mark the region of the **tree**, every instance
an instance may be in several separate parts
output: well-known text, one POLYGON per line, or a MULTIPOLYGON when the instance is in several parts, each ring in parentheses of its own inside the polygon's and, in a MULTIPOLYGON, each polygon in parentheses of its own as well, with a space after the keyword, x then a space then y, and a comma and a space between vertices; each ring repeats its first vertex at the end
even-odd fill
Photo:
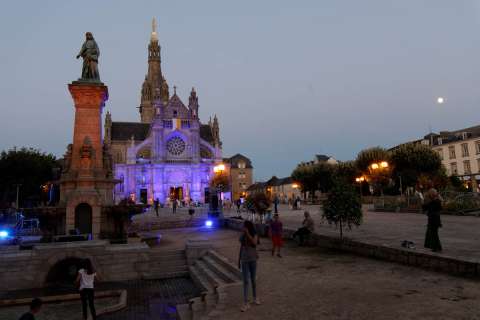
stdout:
POLYGON ((384 161, 390 162, 390 156, 389 152, 385 149, 380 147, 373 147, 360 151, 357 156, 355 163, 358 169, 362 172, 369 170, 369 166, 373 163, 378 163, 384 161))
POLYGON ((327 198, 323 204, 323 217, 327 220, 329 224, 335 224, 336 227, 339 227, 340 233, 340 238, 343 239, 343 229, 345 225, 350 231, 353 225, 358 226, 362 223, 362 210, 360 197, 352 185, 343 179, 336 179, 327 198))
POLYGON ((347 161, 343 162, 340 162, 336 167, 335 175, 335 179, 343 179, 348 182, 353 183, 357 177, 361 174, 356 165, 355 161, 347 161))
POLYGON ((317 190, 318 184, 315 178, 314 172, 312 167, 310 166, 297 166, 297 168, 292 172, 291 177, 292 179, 300 184, 301 191, 304 193, 309 192, 313 193, 317 190))
POLYGON ((319 190, 322 192, 329 192, 332 187, 335 173, 336 169, 336 165, 334 165, 324 162, 320 162, 320 163, 313 165, 312 169, 313 173, 313 178, 316 183, 316 187, 315 190, 319 190))
POLYGON ((393 175, 396 177, 401 177, 403 187, 412 187, 416 185, 420 176, 424 176, 432 181, 435 180, 440 184, 440 179, 442 175, 442 163, 439 155, 429 147, 421 144, 405 144, 394 150, 391 154, 391 158, 393 166, 393 175))
POLYGON ((12 204, 16 199, 16 184, 21 184, 20 195, 20 203, 24 204, 26 198, 40 198, 41 191, 40 186, 48 181, 53 180, 54 176, 54 168, 57 167, 54 155, 45 153, 33 148, 24 148, 18 149, 14 148, 7 151, 3 151, 0 155, 0 193, 2 201, 12 204))
POLYGON ((391 180, 391 170, 390 155, 388 151, 380 147, 375 147, 363 150, 356 157, 355 163, 359 171, 366 174, 368 183, 373 187, 374 192, 378 192, 383 195, 383 190, 390 184, 391 180), (379 163, 386 162, 390 165, 387 167, 379 167, 374 169, 370 166, 374 163, 381 164, 379 163))
POLYGON ((271 200, 269 198, 266 194, 262 192, 263 193, 255 193, 252 195, 247 197, 246 201, 247 203, 247 208, 252 209, 257 213, 262 215, 266 213, 267 209, 269 208, 271 204, 271 200))

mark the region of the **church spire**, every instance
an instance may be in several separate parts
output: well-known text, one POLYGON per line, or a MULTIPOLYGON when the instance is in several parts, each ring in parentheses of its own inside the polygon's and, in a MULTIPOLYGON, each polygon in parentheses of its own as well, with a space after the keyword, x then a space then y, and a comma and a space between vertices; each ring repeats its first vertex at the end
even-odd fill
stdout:
POLYGON ((155 17, 153 17, 152 22, 152 27, 151 38, 151 42, 158 41, 158 38, 156 30, 157 30, 157 23, 155 17))
POLYGON ((169 96, 169 90, 168 85, 161 71, 161 58, 160 54, 161 48, 159 44, 157 30, 157 22, 155 18, 153 18, 151 28, 150 41, 148 47, 148 69, 146 77, 141 90, 141 99, 139 111, 141 116, 141 121, 144 123, 151 123, 155 114, 154 106, 153 106, 157 89, 159 89, 161 98, 164 105, 168 104, 169 96))

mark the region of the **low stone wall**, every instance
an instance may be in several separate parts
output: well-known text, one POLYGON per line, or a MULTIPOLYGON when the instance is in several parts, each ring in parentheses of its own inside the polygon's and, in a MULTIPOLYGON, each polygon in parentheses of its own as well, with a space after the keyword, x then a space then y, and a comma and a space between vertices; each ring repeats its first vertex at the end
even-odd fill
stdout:
POLYGON ((157 221, 153 220, 149 221, 133 222, 129 229, 129 232, 147 231, 165 229, 187 228, 191 228, 204 226, 205 222, 205 219, 200 219, 195 219, 190 220, 186 219, 179 220, 161 221, 157 221))
POLYGON ((0 294, 8 291, 26 289, 40 288, 47 285, 48 273, 60 262, 70 258, 83 259, 89 258, 92 262, 97 273, 99 281, 105 282, 152 278, 161 278, 166 276, 162 273, 169 271, 158 268, 157 264, 172 257, 163 257, 143 243, 119 244, 112 245, 102 240, 62 243, 36 244, 29 250, 21 250, 19 246, 0 247, 0 294))
MULTIPOLYGON (((362 256, 394 262, 416 267, 419 267, 460 276, 480 278, 480 264, 478 263, 467 261, 436 255, 398 248, 395 248, 357 241, 344 238, 343 241, 338 238, 324 235, 314 234, 311 237, 311 245, 337 250, 355 254, 362 256)), ((228 228, 238 230, 243 229, 243 220, 231 219, 225 219, 223 225, 228 228)), ((265 225, 260 224, 256 224, 257 230, 261 236, 266 236, 265 225)), ((290 238, 295 230, 286 228, 284 230, 284 238, 290 238)))

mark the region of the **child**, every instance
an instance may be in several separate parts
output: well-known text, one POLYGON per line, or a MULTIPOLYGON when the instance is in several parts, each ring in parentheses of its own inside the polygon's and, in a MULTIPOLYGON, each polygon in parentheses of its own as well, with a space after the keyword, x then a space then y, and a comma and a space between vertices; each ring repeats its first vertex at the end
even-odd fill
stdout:
POLYGON ((270 224, 270 236, 272 240, 272 256, 276 255, 275 254, 276 249, 278 250, 277 257, 282 257, 280 252, 281 248, 283 245, 283 241, 282 237, 283 233, 283 225, 279 218, 279 214, 275 212, 273 220, 270 224))

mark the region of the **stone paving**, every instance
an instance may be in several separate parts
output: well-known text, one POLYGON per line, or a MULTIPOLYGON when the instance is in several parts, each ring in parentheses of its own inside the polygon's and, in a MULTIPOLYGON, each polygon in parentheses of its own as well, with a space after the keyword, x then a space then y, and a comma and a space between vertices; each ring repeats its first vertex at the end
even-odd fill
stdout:
MULTIPOLYGON (((355 240, 378 245, 384 245, 401 249, 401 241, 406 240, 413 241, 416 246, 415 251, 437 254, 423 248, 423 244, 426 227, 427 218, 424 214, 410 213, 374 212, 369 211, 364 206, 364 220, 361 226, 345 232, 344 236, 355 240)), ((443 226, 439 232, 444 251, 438 255, 480 263, 480 217, 443 215, 442 220, 443 226)), ((292 210, 284 205, 279 205, 279 213, 284 225, 293 228, 299 227, 303 219, 303 210, 308 210, 316 223, 316 233, 326 235, 338 236, 339 232, 334 226, 330 226, 326 221, 322 221, 322 214, 319 206, 305 206, 300 210, 292 210)), ((228 216, 236 216, 235 212, 231 211, 224 214, 228 216)), ((242 213, 243 217, 247 219, 247 213, 242 213)))
MULTIPOLYGON (((283 258, 272 257, 270 251, 270 240, 263 238, 259 247, 258 276, 258 290, 263 305, 253 307, 246 313, 241 313, 238 305, 229 305, 219 319, 286 320, 301 318, 301 319, 366 320, 451 319, 480 320, 480 286, 478 281, 460 278, 393 263, 361 257, 320 248, 300 248, 288 241, 283 251, 283 258)), ((216 250, 225 256, 233 263, 237 263, 239 246, 238 240, 240 233, 230 230, 181 229, 183 230, 166 230, 164 235, 169 241, 164 243, 166 249, 172 245, 177 246, 188 238, 211 239, 216 250)))
MULTIPOLYGON (((263 305, 253 307, 245 313, 241 313, 238 306, 229 306, 221 318, 230 320, 243 319, 327 319, 384 320, 431 319, 480 320, 480 289, 479 282, 392 263, 350 255, 318 248, 300 248, 288 243, 283 251, 283 258, 271 257, 269 240, 262 239, 258 264, 258 291, 263 305)), ((238 253, 237 234, 231 236, 232 246, 225 245, 217 250, 235 262, 238 253)))

